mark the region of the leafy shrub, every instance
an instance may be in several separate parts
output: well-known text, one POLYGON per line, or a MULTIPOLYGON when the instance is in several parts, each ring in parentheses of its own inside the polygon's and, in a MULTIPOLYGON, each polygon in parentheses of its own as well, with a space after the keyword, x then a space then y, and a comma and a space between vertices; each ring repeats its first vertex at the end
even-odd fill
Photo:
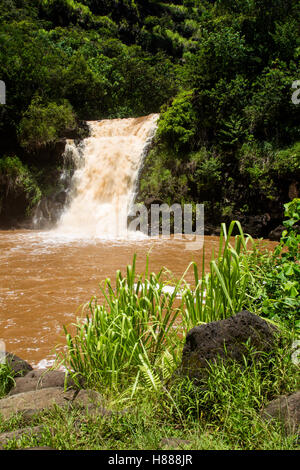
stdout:
POLYGON ((300 259, 300 198, 295 198, 290 202, 284 205, 285 211, 285 216, 288 220, 283 221, 283 225, 287 228, 283 231, 281 239, 280 247, 275 250, 276 255, 281 254, 282 259, 290 261, 294 261, 297 263, 300 259), (282 251, 282 250, 285 247, 289 248, 287 253, 282 251))
POLYGON ((221 159, 217 156, 208 153, 205 148, 191 155, 191 164, 195 163, 194 170, 191 178, 196 185, 199 193, 203 198, 205 190, 208 194, 212 194, 218 190, 218 184, 222 178, 222 164, 221 159))
POLYGON ((30 171, 27 166, 23 164, 17 156, 5 157, 0 160, 0 187, 3 191, 0 191, 0 204, 2 199, 5 198, 8 194, 12 193, 16 195, 23 193, 28 203, 28 212, 41 199, 41 191, 33 175, 30 171))
POLYGON ((300 142, 296 142, 293 146, 281 150, 276 152, 275 160, 273 165, 274 169, 278 172, 278 175, 285 175, 290 173, 294 173, 296 177, 297 172, 300 172, 299 164, 300 160, 300 142))
POLYGON ((87 6, 82 3, 78 2, 74 0, 41 0, 41 9, 44 14, 50 19, 57 24, 64 26, 68 25, 70 23, 83 25, 87 25, 92 15, 90 10, 87 6))
POLYGON ((283 222, 287 229, 284 230, 280 243, 273 253, 266 252, 261 251, 258 247, 247 255, 248 260, 248 264, 251 268, 252 274, 256 281, 249 286, 247 306, 261 315, 283 324, 290 329, 295 329, 300 330, 300 253, 299 249, 300 243, 299 225, 297 229, 295 224, 299 224, 300 216, 300 203, 299 199, 295 199, 285 206, 285 215, 289 219, 283 222))
POLYGON ((178 153, 181 150, 188 148, 192 146, 193 139, 195 136, 197 127, 196 120, 196 114, 192 103, 193 97, 193 91, 181 91, 173 101, 170 107, 167 108, 161 115, 158 124, 157 136, 167 141, 170 147, 175 149, 178 153))
POLYGON ((250 140, 250 142, 244 143, 238 153, 239 165, 239 171, 242 176, 247 178, 249 182, 249 188, 258 189, 266 197, 270 199, 278 198, 279 184, 280 180, 288 175, 292 175, 296 178, 299 171, 299 162, 300 156, 299 151, 300 147, 298 141, 291 147, 280 150, 273 144, 269 142, 259 142, 250 140))
POLYGON ((245 107, 244 112, 247 118, 251 132, 259 139, 268 139, 273 140, 275 135, 277 142, 289 142, 291 138, 294 139, 297 134, 295 119, 297 112, 291 100, 291 85, 294 79, 293 74, 286 74, 286 64, 276 60, 271 67, 266 67, 263 71, 252 84, 252 96, 248 106, 245 107))
POLYGON ((53 142, 63 135, 67 129, 74 129, 76 124, 74 114, 71 105, 65 100, 60 104, 53 102, 45 104, 42 103, 40 97, 35 97, 24 114, 19 126, 19 138, 22 146, 29 149, 33 149, 46 144, 53 142))

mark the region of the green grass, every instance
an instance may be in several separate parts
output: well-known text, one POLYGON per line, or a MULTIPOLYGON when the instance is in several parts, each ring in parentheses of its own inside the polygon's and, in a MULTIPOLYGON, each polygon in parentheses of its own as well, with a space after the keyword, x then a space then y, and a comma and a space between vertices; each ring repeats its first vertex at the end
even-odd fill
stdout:
POLYGON ((4 363, 4 364, 0 363, 0 398, 1 398, 7 394, 14 384, 14 373, 10 366, 8 364, 4 363))

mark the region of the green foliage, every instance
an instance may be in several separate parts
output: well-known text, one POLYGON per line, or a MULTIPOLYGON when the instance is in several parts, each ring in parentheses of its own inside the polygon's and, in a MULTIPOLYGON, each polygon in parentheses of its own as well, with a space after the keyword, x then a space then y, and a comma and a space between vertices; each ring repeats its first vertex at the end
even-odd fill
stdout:
MULTIPOLYGON (((183 196, 194 201, 208 201, 205 206, 208 219, 220 221, 221 214, 239 214, 242 206, 248 207, 248 212, 257 214, 257 209, 268 207, 269 201, 278 201, 278 194, 282 192, 283 181, 297 177, 299 170, 299 159, 297 153, 297 143, 299 139, 298 110, 291 100, 291 85, 300 73, 297 58, 297 33, 291 34, 299 14, 294 1, 290 1, 289 10, 285 11, 283 6, 270 1, 269 6, 273 13, 268 13, 267 27, 265 23, 265 12, 260 2, 248 2, 246 6, 239 2, 220 2, 197 17, 189 18, 187 24, 193 24, 199 40, 195 50, 184 50, 182 64, 177 70, 183 92, 178 106, 175 98, 168 108, 163 107, 158 134, 158 146, 155 157, 159 162, 152 164, 150 155, 144 170, 143 179, 150 182, 148 190, 142 193, 141 200, 154 195, 162 199, 177 199, 177 190, 172 178, 178 178, 175 151, 186 164, 181 166, 181 173, 187 174, 187 184, 183 196), (201 153, 204 148, 210 161, 196 169, 190 152, 201 153), (170 185, 159 186, 158 167, 163 175, 166 168, 169 173, 170 185), (284 47, 280 37, 281 32, 286 38, 288 46, 284 47), (187 90, 193 90, 192 101, 187 90), (181 114, 189 116, 186 123, 181 114), (252 203, 257 196, 260 203, 252 203), (170 158, 165 158, 168 150, 170 158), (210 167, 212 176, 208 177, 210 167)), ((288 196, 285 190, 283 198, 288 196)))
POLYGON ((287 228, 283 231, 281 239, 280 246, 276 251, 276 255, 281 254, 282 259, 296 262, 300 260, 300 231, 299 227, 300 221, 300 198, 295 198, 290 202, 284 205, 285 211, 285 217, 289 219, 284 221, 283 225, 287 228), (282 251, 282 250, 285 247, 289 248, 287 253, 282 251))
POLYGON ((266 138, 270 140, 274 138, 274 131, 276 136, 277 142, 289 142, 289 138, 293 139, 298 135, 295 119, 297 111, 291 100, 291 85, 296 78, 293 69, 287 72, 286 68, 286 64, 278 60, 273 62, 269 67, 266 67, 253 83, 252 97, 248 105, 244 109, 249 125, 249 130, 259 138, 266 138))
POLYGON ((104 386, 117 390, 130 386, 134 394, 141 381, 148 383, 155 389, 160 386, 160 379, 157 373, 157 368, 161 369, 164 377, 168 368, 172 367, 174 358, 174 338, 175 332, 173 328, 178 312, 174 305, 177 289, 170 295, 162 291, 163 285, 161 278, 162 272, 157 275, 148 273, 148 266, 146 270, 145 277, 139 276, 135 284, 135 256, 132 265, 127 267, 127 275, 123 278, 119 270, 117 273, 115 290, 112 286, 111 282, 108 278, 101 289, 106 301, 103 306, 97 304, 96 299, 89 304, 90 315, 87 315, 85 324, 80 322, 76 325, 76 334, 73 338, 65 329, 68 347, 67 366, 86 380, 87 384, 100 387, 104 386))
POLYGON ((87 6, 82 3, 72 0, 41 0, 41 9, 44 14, 55 23, 63 26, 71 23, 74 24, 85 25, 89 23, 89 20, 92 15, 90 10, 87 6))
POLYGON ((231 78, 242 70, 251 53, 251 47, 246 44, 245 40, 240 31, 238 31, 232 26, 223 25, 217 27, 212 31, 207 30, 206 28, 202 30, 201 40, 198 51, 194 54, 186 54, 186 64, 184 72, 185 80, 191 88, 200 88, 204 86, 208 88, 214 85, 217 80, 231 78))
POLYGON ((272 200, 277 200, 280 186, 285 178, 297 178, 300 169, 299 142, 296 142, 293 146, 279 150, 272 144, 265 141, 260 143, 254 141, 250 141, 242 146, 239 152, 239 171, 242 177, 246 178, 249 182, 248 189, 251 195, 258 191, 266 198, 272 200))
MULTIPOLYGON (((177 331, 173 328, 179 311, 182 317, 183 335, 192 327, 198 324, 224 319, 248 307, 255 311, 284 323, 296 318, 298 301, 294 305, 291 298, 299 296, 297 291, 288 291, 291 283, 297 283, 299 274, 297 267, 287 273, 285 262, 281 262, 281 267, 289 279, 285 280, 275 272, 278 267, 275 262, 277 251, 269 257, 267 270, 258 263, 256 251, 248 246, 252 239, 244 236, 241 226, 238 222, 232 222, 228 230, 223 223, 217 256, 211 259, 209 272, 205 274, 205 256, 203 251, 201 272, 199 266, 193 262, 187 269, 192 266, 194 271, 194 286, 187 285, 182 279, 177 282, 171 295, 166 292, 161 278, 162 270, 158 275, 148 274, 148 266, 144 277, 135 275, 135 256, 132 265, 127 267, 127 274, 125 278, 117 271, 116 288, 108 278, 101 289, 105 299, 104 305, 98 305, 96 299, 89 304, 90 312, 84 323, 80 322, 76 324, 76 333, 73 338, 66 330, 68 349, 67 362, 68 368, 83 377, 90 384, 98 386, 105 385, 113 389, 125 390, 129 387, 133 395, 142 384, 158 392, 162 387, 161 379, 167 379, 177 363, 176 356, 177 331), (284 297, 279 298, 276 307, 281 303, 290 307, 289 316, 286 317, 284 308, 278 317, 271 315, 271 311, 266 312, 266 305, 272 305, 273 292, 268 290, 277 282, 283 283, 284 297), (236 226, 239 231, 233 247, 230 240, 236 226), (175 307, 174 301, 179 292, 182 299, 179 309, 175 307), (257 293, 261 306, 257 305, 257 293), (260 294, 264 289, 264 299, 260 294), (291 314, 294 308, 294 318, 291 314)), ((294 215, 297 209, 289 207, 294 215)))
MULTIPOLYGON (((280 323, 280 340, 269 353, 258 352, 246 343, 247 352, 242 364, 232 360, 209 362, 207 375, 198 383, 174 373, 179 364, 180 354, 187 329, 200 322, 221 319, 247 306, 248 285, 259 290, 267 276, 256 276, 258 257, 252 243, 250 248, 239 224, 234 221, 227 232, 224 225, 217 258, 211 260, 211 269, 207 276, 198 277, 198 268, 194 262, 195 285, 191 287, 184 283, 184 277, 176 283, 172 293, 166 293, 166 272, 161 271, 156 275, 148 272, 148 263, 144 276, 136 276, 134 257, 132 266, 128 266, 125 278, 117 271, 115 286, 107 279, 101 289, 105 299, 102 306, 93 299, 85 322, 77 322, 75 336, 66 332, 68 350, 65 358, 66 364, 74 379, 85 378, 85 386, 97 388, 102 394, 102 406, 113 411, 109 418, 74 407, 54 407, 33 417, 32 425, 43 424, 43 431, 37 442, 59 449, 161 449, 161 438, 170 437, 189 439, 190 444, 182 444, 182 448, 247 450, 297 449, 297 434, 288 434, 281 422, 276 420, 266 421, 261 418, 261 410, 269 401, 283 394, 290 394, 299 389, 298 366, 291 361, 293 332, 284 329, 280 323), (240 231, 232 247, 232 233, 236 225, 240 231), (179 293, 182 297, 182 304, 178 308, 175 300, 179 293), (183 319, 178 326, 179 313, 183 319)), ((298 235, 293 232, 299 220, 299 199, 286 205, 287 228, 281 248, 283 265, 295 256, 294 245, 287 240, 298 235)), ((7 442, 6 449, 14 449, 37 445, 36 437, 32 435, 7 442)), ((24 427, 23 417, 19 415, 0 422, 0 432, 24 427)), ((278 252, 268 257, 269 268, 278 262, 278 252)), ((3 375, 5 384, 10 371, 4 370, 3 375)), ((278 321, 286 321, 283 315, 278 321)), ((294 270, 291 280, 297 275, 294 270)))
POLYGON ((158 124, 157 136, 165 139, 171 148, 174 148, 176 152, 192 146, 192 142, 196 132, 196 115, 192 105, 193 97, 193 91, 181 91, 173 101, 171 106, 167 110, 161 114, 158 124))
MULTIPOLYGON (((173 385, 170 391, 174 400, 173 412, 183 416, 191 422, 198 420, 202 422, 209 422, 211 427, 217 427, 229 440, 231 448, 245 448, 249 449, 266 448, 270 449, 272 432, 270 427, 272 423, 264 422, 259 415, 260 410, 269 401, 283 394, 294 392, 299 386, 299 375, 296 367, 291 360, 290 338, 286 338, 283 345, 273 351, 258 358, 256 353, 249 348, 249 352, 242 365, 233 361, 225 363, 221 361, 209 364, 209 377, 201 384, 196 384, 187 378, 178 379, 173 385)), ((273 423, 279 436, 283 439, 284 431, 280 423, 273 423)), ((290 436, 295 440, 297 436, 290 436)))
POLYGON ((147 197, 152 197, 162 199, 170 204, 176 202, 181 203, 188 200, 189 185, 188 183, 190 175, 185 171, 185 164, 182 163, 181 155, 178 155, 175 151, 171 151, 167 146, 155 146, 149 153, 146 163, 141 174, 140 185, 139 200, 143 201, 147 197))
POLYGON ((287 174, 291 172, 295 174, 295 176, 300 169, 300 142, 296 142, 292 147, 278 151, 274 163, 274 168, 278 173, 278 175, 283 175, 287 174))
POLYGON ((280 243, 276 248, 273 253, 263 252, 258 248, 247 255, 248 260, 255 282, 248 287, 248 294, 249 298, 247 303, 249 308, 274 321, 278 321, 283 323, 290 329, 300 330, 300 254, 299 250, 300 242, 299 226, 300 216, 300 203, 299 199, 295 199, 289 203, 285 204, 285 216, 289 219, 283 222, 287 230, 283 231, 280 243))
POLYGON ((66 100, 61 104, 51 102, 44 105, 39 97, 34 97, 30 105, 24 114, 19 126, 19 138, 22 145, 30 150, 49 143, 54 142, 68 130, 75 129, 75 117, 71 106, 66 100))
POLYGON ((206 191, 208 195, 214 192, 214 190, 218 190, 219 185, 218 184, 222 178, 222 164, 221 160, 218 156, 210 155, 204 148, 199 151, 191 155, 191 163, 194 167, 194 171, 191 178, 197 186, 197 191, 204 197, 206 191))
POLYGON ((12 157, 5 157, 0 159, 0 181, 1 185, 0 188, 3 188, 3 192, 0 190, 0 203, 11 193, 20 194, 24 194, 27 204, 27 210, 29 211, 41 199, 41 191, 33 175, 30 171, 27 166, 26 167, 16 155, 12 157))
MULTIPOLYGON (((37 437, 34 433, 16 440, 11 440, 5 445, 6 450, 20 449, 37 446, 47 446, 59 450, 134 450, 164 450, 166 455, 166 447, 162 442, 163 438, 179 439, 177 450, 246 450, 250 449, 269 450, 296 450, 298 446, 296 436, 285 434, 280 423, 274 422, 263 422, 260 418, 257 409, 250 408, 249 402, 241 403, 240 419, 230 419, 234 413, 229 416, 225 427, 218 423, 191 418, 188 410, 183 407, 180 421, 178 417, 178 411, 172 410, 170 401, 167 401, 166 393, 157 395, 144 390, 141 394, 130 399, 125 405, 112 396, 107 400, 103 400, 104 407, 113 411, 112 415, 108 418, 91 412, 70 407, 61 408, 57 407, 39 414, 32 418, 32 426, 43 425, 43 430, 37 437)), ((24 418, 19 414, 10 419, 0 423, 0 432, 6 432, 27 426, 24 418)), ((177 390, 173 390, 174 397, 183 399, 183 394, 179 394, 180 390, 184 392, 183 386, 179 382, 177 390)), ((185 389, 185 395, 189 395, 193 407, 191 391, 185 389)), ((243 391, 238 394, 240 398, 244 395, 248 398, 243 385, 243 391)), ((289 369, 289 378, 296 371, 289 369)), ((258 387, 251 387, 257 392, 258 387)), ((231 373, 232 378, 238 378, 231 373)), ((225 391, 228 385, 226 380, 225 391)))
MULTIPOLYGON (((0 77, 7 85, 7 104, 1 107, 0 139, 14 141, 17 130, 28 154, 20 155, 24 162, 32 164, 34 152, 30 150, 59 138, 75 118, 86 120, 144 115, 162 110, 156 145, 146 161, 142 184, 142 198, 155 197, 172 202, 206 202, 206 217, 214 224, 240 215, 242 206, 244 215, 270 212, 270 201, 280 205, 288 198, 287 185, 299 174, 299 107, 291 102, 292 82, 299 79, 299 8, 296 0, 240 1, 200 2, 196 0, 169 2, 121 0, 38 0, 3 0, 0 15, 0 77), (53 117, 55 105, 64 116, 62 120, 53 117), (207 161, 199 159, 196 166, 194 155, 206 153, 207 161)), ((15 153, 15 148, 9 148, 5 153, 15 153)))
POLYGON ((199 276, 199 267, 193 262, 195 290, 188 287, 183 291, 183 303, 182 307, 184 312, 183 320, 187 322, 188 328, 204 322, 208 322, 221 320, 237 313, 242 310, 245 302, 247 286, 251 280, 251 274, 244 263, 244 256, 246 249, 251 237, 245 238, 241 227, 238 222, 232 222, 227 232, 225 224, 222 225, 218 254, 216 258, 212 257, 209 273, 205 273, 205 250, 203 250, 202 261, 202 269, 199 276), (236 225, 240 233, 235 238, 235 245, 231 247, 230 238, 236 225))
POLYGON ((14 373, 10 366, 5 363, 0 363, 0 398, 1 398, 7 394, 13 386, 15 382, 14 381, 14 373))
POLYGON ((281 177, 296 172, 298 164, 297 149, 297 143, 293 148, 279 151, 271 144, 267 142, 257 143, 259 142, 251 141, 242 146, 239 153, 239 171, 242 176, 247 178, 249 182, 249 189, 254 191, 258 189, 267 198, 271 200, 276 198, 278 193, 278 183, 281 177))
POLYGON ((205 275, 204 268, 205 261, 203 252, 201 280, 199 280, 197 264, 193 263, 195 282, 194 289, 178 280, 171 295, 163 290, 162 271, 157 275, 148 274, 148 263, 145 276, 135 276, 135 256, 132 265, 127 267, 127 276, 123 278, 120 272, 117 272, 116 287, 112 286, 111 282, 108 278, 101 289, 105 299, 105 305, 98 305, 96 300, 89 304, 90 313, 84 323, 80 322, 76 324, 76 333, 73 338, 65 329, 68 347, 67 364, 69 369, 83 377, 89 385, 106 386, 120 391, 130 385, 133 395, 141 383, 157 391, 162 387, 161 379, 166 380, 176 365, 176 352, 179 344, 174 327, 179 310, 173 302, 181 289, 182 300, 180 308, 185 332, 195 324, 223 319, 240 311, 243 307, 247 285, 250 279, 249 271, 243 271, 242 256, 247 244, 239 223, 233 222, 227 231, 223 225, 218 257, 211 260, 209 273, 205 275), (241 233, 236 238, 234 248, 230 244, 230 238, 236 224, 241 233))

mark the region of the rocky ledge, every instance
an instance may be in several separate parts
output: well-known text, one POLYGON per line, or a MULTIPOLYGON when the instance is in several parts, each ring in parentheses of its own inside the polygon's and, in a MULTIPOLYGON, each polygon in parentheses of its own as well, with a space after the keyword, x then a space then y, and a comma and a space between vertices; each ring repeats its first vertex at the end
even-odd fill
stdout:
MULTIPOLYGON (((22 422, 26 423, 27 427, 0 434, 0 451, 10 440, 18 440, 26 436, 33 436, 38 443, 43 434, 44 428, 42 425, 38 426, 30 426, 36 416, 41 412, 51 409, 54 405, 71 409, 75 408, 83 413, 88 411, 89 415, 107 417, 113 416, 114 412, 104 407, 102 396, 97 391, 89 389, 84 389, 78 390, 73 381, 67 373, 63 371, 47 369, 36 369, 35 371, 29 363, 10 353, 6 353, 6 361, 14 372, 15 376, 14 380, 15 384, 6 396, 0 400, 0 413, 2 420, 6 421, 16 414, 22 414, 22 422)), ((42 447, 34 447, 29 450, 54 450, 54 449, 42 447)))

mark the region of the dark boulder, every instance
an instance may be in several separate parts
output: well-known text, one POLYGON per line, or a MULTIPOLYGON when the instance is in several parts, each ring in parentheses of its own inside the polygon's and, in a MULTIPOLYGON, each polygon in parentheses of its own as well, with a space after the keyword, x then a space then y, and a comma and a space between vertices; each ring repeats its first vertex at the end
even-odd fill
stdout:
POLYGON ((275 241, 280 241, 282 234, 283 230, 285 230, 285 227, 283 225, 279 225, 274 229, 269 232, 268 237, 270 240, 275 241))
POLYGON ((145 199, 144 204, 148 210, 151 208, 151 205, 156 204, 160 205, 163 204, 164 201, 158 198, 152 197, 150 197, 145 199))
POLYGON ((66 202, 68 192, 66 190, 62 190, 55 194, 54 198, 57 203, 64 205, 66 202))
POLYGON ((15 355, 11 353, 7 352, 6 355, 6 363, 11 367, 14 372, 15 377, 21 377, 27 374, 28 372, 33 370, 32 366, 24 360, 15 355))
POLYGON ((64 138, 61 138, 53 142, 49 142, 34 149, 31 154, 31 160, 35 163, 39 164, 41 163, 46 166, 48 166, 60 164, 65 148, 65 142, 66 142, 64 138))
POLYGON ((76 126, 72 129, 65 129, 64 131, 64 135, 63 137, 68 139, 79 140, 79 141, 89 136, 90 134, 90 129, 86 121, 78 121, 76 126))
POLYGON ((187 335, 182 357, 182 363, 179 372, 189 376, 191 378, 202 379, 209 362, 214 362, 219 358, 226 360, 235 360, 239 362, 243 362, 243 357, 247 352, 247 346, 244 344, 250 339, 250 344, 256 351, 267 352, 271 350, 275 345, 278 338, 277 334, 278 330, 272 325, 258 316, 253 314, 248 311, 242 311, 236 315, 223 320, 212 322, 205 325, 197 326, 190 330, 187 335))
POLYGON ((35 209, 33 217, 33 224, 34 228, 45 229, 51 229, 57 221, 62 213, 64 208, 64 203, 59 202, 59 198, 57 201, 54 195, 47 197, 46 196, 41 199, 35 209))
POLYGON ((255 238, 266 237, 270 230, 269 226, 271 221, 271 217, 269 213, 264 213, 266 214, 251 216, 253 215, 235 215, 235 219, 240 221, 241 224, 245 233, 249 234, 255 238))

